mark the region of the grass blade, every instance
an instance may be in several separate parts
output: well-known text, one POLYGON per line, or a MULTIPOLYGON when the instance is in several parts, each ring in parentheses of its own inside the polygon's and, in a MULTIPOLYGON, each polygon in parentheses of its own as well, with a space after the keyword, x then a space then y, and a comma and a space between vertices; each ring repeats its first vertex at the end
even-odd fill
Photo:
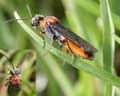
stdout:
MULTIPOLYGON (((103 38, 103 55, 104 69, 107 71, 112 73, 112 71, 114 67, 113 68, 114 58, 114 36, 113 38, 114 34, 114 28, 111 15, 109 5, 108 0, 100 0, 101 14, 103 22, 104 27, 103 38)), ((104 95, 107 96, 112 96, 112 86, 110 82, 106 82, 105 86, 105 90, 104 95)))
POLYGON ((40 46, 39 45, 37 49, 38 55, 42 56, 41 57, 45 62, 45 63, 48 67, 50 71, 54 77, 61 88, 61 89, 65 95, 66 96, 76 96, 74 94, 73 87, 70 81, 67 77, 64 72, 60 67, 56 60, 54 59, 52 55, 48 53, 45 57, 44 59, 44 56, 42 54, 47 51, 45 50, 40 46), (51 60, 46 60, 46 58, 50 59, 51 60))

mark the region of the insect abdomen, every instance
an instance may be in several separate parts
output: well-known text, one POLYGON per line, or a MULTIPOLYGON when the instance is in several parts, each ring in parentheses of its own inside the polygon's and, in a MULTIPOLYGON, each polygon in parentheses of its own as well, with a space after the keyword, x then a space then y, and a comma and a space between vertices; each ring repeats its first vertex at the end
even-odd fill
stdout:
POLYGON ((67 46, 67 50, 71 52, 73 54, 77 56, 81 56, 83 58, 87 59, 92 60, 93 58, 94 57, 92 52, 86 52, 83 48, 76 45, 76 44, 69 40, 67 40, 65 44, 67 46))

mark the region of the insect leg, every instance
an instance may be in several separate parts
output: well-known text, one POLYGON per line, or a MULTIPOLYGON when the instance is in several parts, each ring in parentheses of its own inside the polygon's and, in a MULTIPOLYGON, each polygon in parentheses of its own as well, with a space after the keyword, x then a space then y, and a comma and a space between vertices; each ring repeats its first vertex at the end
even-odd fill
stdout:
POLYGON ((50 47, 48 51, 43 55, 46 55, 47 54, 49 50, 51 50, 53 44, 53 40, 56 40, 57 38, 55 34, 51 29, 48 23, 45 28, 44 29, 44 30, 50 39, 51 40, 50 43, 50 47))
POLYGON ((7 81, 4 86, 8 86, 9 85, 9 81, 7 81))
POLYGON ((62 48, 64 48, 64 50, 65 50, 69 53, 70 53, 73 59, 72 64, 75 62, 75 58, 76 59, 74 54, 73 54, 71 49, 70 49, 68 41, 66 41, 68 40, 64 41, 64 44, 62 48))
POLYGON ((43 56, 47 55, 47 53, 51 50, 53 43, 54 33, 52 36, 51 34, 51 39, 50 46, 49 50, 46 51, 43 56))
POLYGON ((45 43, 45 39, 43 35, 44 34, 46 33, 42 31, 42 32, 39 33, 39 35, 43 40, 43 47, 44 49, 46 44, 45 43))
POLYGON ((10 77, 9 77, 5 79, 7 80, 6 81, 5 86, 8 86, 9 84, 10 77))

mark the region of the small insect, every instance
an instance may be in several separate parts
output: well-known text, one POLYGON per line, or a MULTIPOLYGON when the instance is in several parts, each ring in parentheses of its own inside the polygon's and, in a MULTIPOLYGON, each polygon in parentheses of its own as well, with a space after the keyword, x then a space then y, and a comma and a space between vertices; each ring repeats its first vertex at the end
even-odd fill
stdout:
POLYGON ((16 86, 20 85, 22 80, 20 76, 21 72, 22 71, 18 68, 12 68, 14 69, 10 69, 10 75, 7 79, 6 87, 7 85, 10 86, 16 86))
POLYGON ((82 38, 78 36, 67 28, 64 27, 56 17, 52 16, 47 16, 45 17, 40 15, 36 15, 36 16, 32 18, 31 22, 33 27, 37 27, 39 25, 41 27, 42 33, 46 33, 51 40, 51 44, 53 41, 53 40, 57 41, 60 45, 61 46, 67 50, 69 52, 77 56, 81 56, 81 57, 89 60, 93 60, 94 56, 94 53, 98 52, 97 51, 97 49, 95 48, 86 41, 82 39, 82 38))
MULTIPOLYGON (((14 68, 10 68, 9 74, 11 75, 6 79, 7 81, 5 85, 6 87, 7 85, 7 92, 9 96, 17 96, 21 89, 21 85, 22 81, 20 74, 21 76, 21 72, 20 68, 18 68, 14 67, 14 65, 10 63, 13 67, 14 68)), ((8 65, 8 67, 9 67, 9 66, 8 65)))

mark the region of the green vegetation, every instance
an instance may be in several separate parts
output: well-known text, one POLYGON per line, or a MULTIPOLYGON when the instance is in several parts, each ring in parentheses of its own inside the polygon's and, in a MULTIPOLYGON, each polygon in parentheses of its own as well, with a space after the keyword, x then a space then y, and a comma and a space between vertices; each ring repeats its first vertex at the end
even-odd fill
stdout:
MULTIPOLYGON (((19 24, 15 23, 14 25, 12 22, 8 24, 2 24, 4 20, 4 13, 3 14, 1 10, 1 15, 0 15, 3 20, 1 23, 1 38, 0 48, 12 48, 16 49, 31 48, 35 48, 37 56, 37 63, 36 67, 37 73, 36 77, 38 82, 37 87, 38 88, 37 93, 38 96, 119 96, 120 78, 115 75, 114 63, 115 55, 115 48, 119 48, 120 38, 120 26, 119 7, 120 0, 99 0, 101 1, 93 0, 43 0, 39 1, 25 1, 27 2, 16 1, 10 3, 10 13, 8 11, 7 14, 12 14, 14 14, 15 18, 30 18, 29 13, 35 14, 51 15, 55 15, 62 22, 64 26, 66 26, 78 35, 83 38, 98 49, 98 51, 95 55, 94 61, 85 60, 79 57, 78 56, 73 63, 73 56, 64 52, 60 50, 59 46, 55 41, 52 47, 50 44, 49 39, 45 36, 46 45, 43 49, 43 42, 42 38, 38 35, 40 31, 40 28, 34 29, 30 26, 31 22, 27 21, 18 21, 19 24), (20 5, 14 10, 16 4, 20 5), (23 6, 23 10, 19 10, 21 6, 23 6), (45 86, 41 86, 44 82, 45 86), (28 11, 29 7, 30 8, 29 12, 28 11), (42 81, 41 79, 46 79, 42 81)), ((10 15, 5 17, 5 18, 14 17, 10 15)))

